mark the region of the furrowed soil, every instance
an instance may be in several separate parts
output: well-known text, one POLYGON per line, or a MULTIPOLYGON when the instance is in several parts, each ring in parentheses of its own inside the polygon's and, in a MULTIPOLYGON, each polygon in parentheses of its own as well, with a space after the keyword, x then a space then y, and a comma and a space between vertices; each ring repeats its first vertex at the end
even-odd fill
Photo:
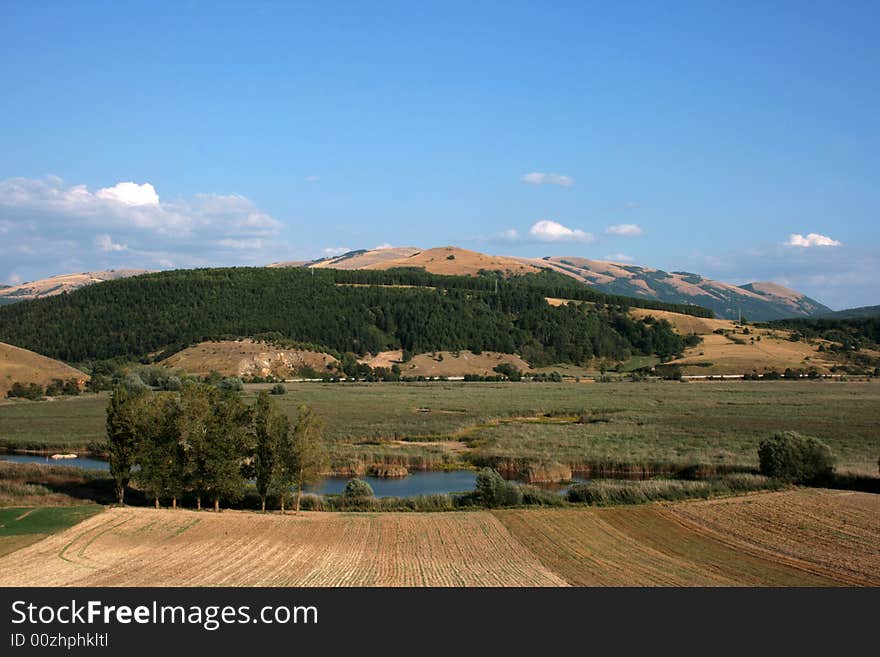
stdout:
POLYGON ((132 586, 147 585, 170 586, 563 586, 566 582, 545 567, 488 512, 440 514, 353 514, 309 513, 296 517, 227 511, 220 514, 162 510, 115 508, 0 560, 0 586, 132 586))
POLYGON ((666 507, 663 512, 693 530, 719 536, 734 549, 749 551, 759 555, 767 555, 805 570, 823 574, 854 584, 880 586, 880 495, 843 491, 805 490, 795 493, 787 492, 682 504, 666 507))
POLYGON ((527 510, 496 511, 495 515, 549 568, 576 586, 711 586, 740 585, 791 586, 880 585, 880 496, 823 490, 796 490, 713 500, 644 506, 531 511, 527 510))
POLYGON ((114 508, 0 558, 0 586, 687 586, 880 586, 880 496, 827 490, 795 489, 712 500, 608 508, 524 509, 446 513, 306 513, 298 516, 227 511, 221 513, 124 508, 114 508))

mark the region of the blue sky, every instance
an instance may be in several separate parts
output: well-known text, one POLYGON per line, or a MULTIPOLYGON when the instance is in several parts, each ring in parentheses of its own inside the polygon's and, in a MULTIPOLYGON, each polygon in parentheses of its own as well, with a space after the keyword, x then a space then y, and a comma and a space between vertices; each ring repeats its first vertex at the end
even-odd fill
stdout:
POLYGON ((458 245, 501 255, 578 255, 690 271, 736 283, 768 279, 790 285, 836 308, 880 303, 880 127, 880 41, 876 37, 880 6, 871 2, 702 2, 528 3, 121 3, 5 2, 0 34, 0 282, 13 283, 63 272, 126 266, 158 268, 308 259, 343 248, 458 245))

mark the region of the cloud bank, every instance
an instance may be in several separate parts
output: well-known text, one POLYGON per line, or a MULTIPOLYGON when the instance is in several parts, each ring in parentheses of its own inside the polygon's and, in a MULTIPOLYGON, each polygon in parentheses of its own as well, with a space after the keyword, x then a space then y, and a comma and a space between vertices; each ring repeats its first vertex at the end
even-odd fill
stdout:
POLYGON ((283 246, 278 240, 282 223, 261 210, 248 198, 235 194, 199 194, 190 198, 164 202, 152 184, 126 181, 92 191, 85 185, 69 184, 54 175, 43 179, 11 178, 0 181, 0 231, 4 235, 0 247, 0 280, 33 279, 53 274, 123 266, 147 268, 202 266, 213 264, 259 264, 270 260, 268 251, 283 246))

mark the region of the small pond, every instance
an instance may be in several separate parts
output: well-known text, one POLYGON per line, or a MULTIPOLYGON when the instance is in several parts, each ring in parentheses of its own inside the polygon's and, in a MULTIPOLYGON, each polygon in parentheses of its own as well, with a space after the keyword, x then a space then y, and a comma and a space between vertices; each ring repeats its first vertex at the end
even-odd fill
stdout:
MULTIPOLYGON (((477 472, 469 470, 457 470, 455 471, 414 471, 404 478, 384 478, 365 476, 359 477, 371 486, 376 497, 414 497, 422 495, 443 494, 472 491, 475 487, 477 472)), ((75 459, 52 459, 45 455, 19 454, 0 453, 0 460, 21 463, 38 463, 44 465, 64 466, 92 470, 109 470, 109 465, 107 461, 90 457, 79 456, 75 459)), ((310 493, 328 495, 342 493, 351 477, 330 476, 305 491, 310 493)), ((569 487, 565 484, 542 484, 541 487, 564 493, 569 487)), ((574 482, 581 482, 587 480, 575 477, 574 482)))

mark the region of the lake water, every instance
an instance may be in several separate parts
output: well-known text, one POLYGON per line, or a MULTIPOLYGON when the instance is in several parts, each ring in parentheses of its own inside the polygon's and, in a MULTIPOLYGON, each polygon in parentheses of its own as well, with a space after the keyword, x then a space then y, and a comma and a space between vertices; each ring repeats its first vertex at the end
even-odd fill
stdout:
MULTIPOLYGON (((438 494, 470 491, 474 489, 476 480, 476 473, 472 471, 415 471, 402 478, 382 478, 367 476, 358 477, 371 486, 376 497, 413 497, 421 495, 438 494)), ((314 487, 308 489, 309 493, 326 494, 341 494, 351 477, 334 477, 326 478, 314 487)))
POLYGON ((44 455, 18 454, 0 454, 0 460, 21 463, 36 463, 44 465, 73 467, 83 469, 109 471, 109 463, 104 460, 80 456, 75 459, 52 459, 44 455))
MULTIPOLYGON (((413 471, 405 478, 382 478, 367 476, 359 477, 371 486, 376 497, 413 497, 421 495, 443 494, 472 491, 475 487, 477 472, 466 470, 456 471, 413 471)), ((0 454, 0 460, 22 463, 34 463, 79 468, 83 469, 109 471, 108 461, 82 456, 75 459, 52 459, 42 455, 16 454, 0 454)), ((310 493, 326 495, 342 493, 351 477, 332 476, 324 479, 319 483, 305 490, 310 493)), ((544 485, 543 487, 564 493, 568 485, 544 485)), ((587 481, 576 477, 574 481, 587 481)))

